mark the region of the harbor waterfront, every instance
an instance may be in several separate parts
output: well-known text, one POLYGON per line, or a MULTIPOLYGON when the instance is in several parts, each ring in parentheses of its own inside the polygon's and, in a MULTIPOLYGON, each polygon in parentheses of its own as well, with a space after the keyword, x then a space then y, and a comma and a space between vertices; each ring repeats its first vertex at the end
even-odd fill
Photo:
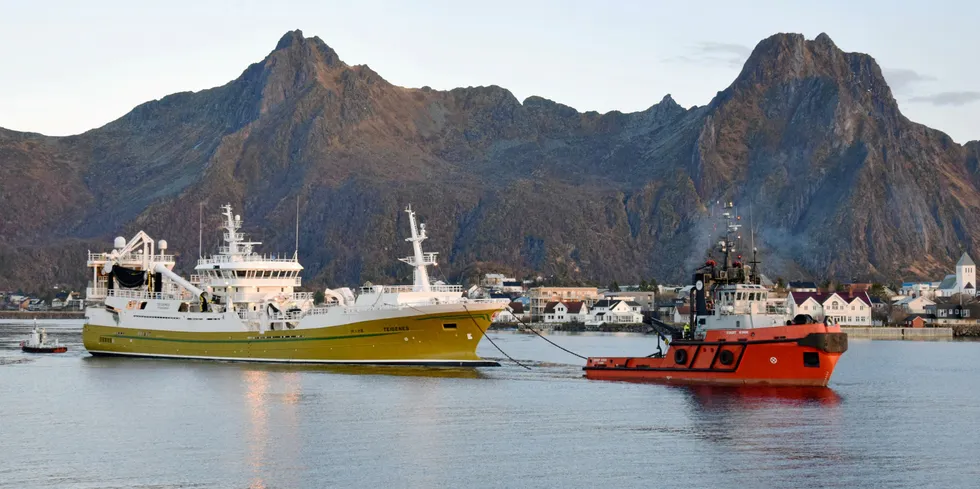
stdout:
POLYGON ((953 328, 947 327, 923 328, 901 327, 842 327, 841 330, 846 333, 851 338, 884 339, 907 339, 911 340, 918 339, 950 339, 954 338, 954 332, 953 328))
MULTIPOLYGON (((32 322, 0 323, 0 454, 0 488, 206 487, 233 488, 396 487, 571 487, 668 485, 672 487, 786 487, 789 480, 796 487, 974 487, 980 472, 974 461, 980 442, 974 434, 980 414, 980 344, 969 341, 922 342, 853 340, 828 388, 728 388, 592 381, 582 378, 582 361, 530 335, 493 331, 488 337, 531 371, 512 364, 484 340, 476 353, 503 366, 483 369, 355 366, 311 366, 92 357, 81 348, 81 321, 38 321, 51 337, 70 347, 66 355, 30 356, 16 346, 33 328, 32 322)), ((653 335, 585 333, 548 335, 551 339, 575 352, 591 355, 646 355, 657 348, 653 335)))

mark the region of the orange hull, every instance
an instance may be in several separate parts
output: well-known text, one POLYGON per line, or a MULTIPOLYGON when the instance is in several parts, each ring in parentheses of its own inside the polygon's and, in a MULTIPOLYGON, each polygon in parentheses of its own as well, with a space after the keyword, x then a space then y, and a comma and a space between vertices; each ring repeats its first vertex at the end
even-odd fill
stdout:
POLYGON ((590 357, 584 370, 586 378, 602 380, 638 380, 693 384, 737 385, 812 386, 826 386, 842 353, 847 350, 847 337, 838 326, 826 326, 822 324, 807 324, 742 330, 709 330, 704 340, 676 340, 672 344, 664 357, 590 357))

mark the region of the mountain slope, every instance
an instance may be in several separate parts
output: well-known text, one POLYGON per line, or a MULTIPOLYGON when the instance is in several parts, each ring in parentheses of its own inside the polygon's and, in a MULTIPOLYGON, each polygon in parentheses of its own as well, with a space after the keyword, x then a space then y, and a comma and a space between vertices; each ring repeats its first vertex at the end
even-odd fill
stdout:
MULTIPOLYGON (((78 136, 59 138, 0 131, 0 172, 17 178, 0 181, 0 203, 13 209, 0 234, 0 288, 36 280, 37 266, 17 257, 29 251, 58 269, 49 279, 82 280, 83 254, 77 246, 142 229, 192 258, 196 247, 198 205, 206 206, 205 247, 217 246, 216 206, 232 202, 266 250, 292 251, 296 199, 303 205, 300 252, 308 280, 321 284, 347 284, 406 277, 410 270, 393 259, 406 253, 403 207, 411 202, 430 226, 429 250, 440 251, 446 276, 475 271, 474 263, 573 279, 628 282, 650 277, 682 281, 716 239, 712 202, 735 199, 751 222, 770 275, 892 279, 943 273, 964 248, 973 251, 978 241, 978 142, 958 146, 944 134, 909 121, 901 113, 872 57, 841 51, 823 34, 811 42, 796 34, 778 34, 760 42, 734 82, 706 106, 684 109, 667 96, 644 112, 583 113, 537 96, 520 102, 508 91, 496 86, 439 90, 394 87, 366 66, 348 66, 320 39, 287 32, 270 55, 221 88, 172 95, 140 106, 115 122, 78 136), (37 207, 25 207, 33 194, 45 196, 37 207)), ((180 259, 179 266, 188 270, 192 260, 180 259)))

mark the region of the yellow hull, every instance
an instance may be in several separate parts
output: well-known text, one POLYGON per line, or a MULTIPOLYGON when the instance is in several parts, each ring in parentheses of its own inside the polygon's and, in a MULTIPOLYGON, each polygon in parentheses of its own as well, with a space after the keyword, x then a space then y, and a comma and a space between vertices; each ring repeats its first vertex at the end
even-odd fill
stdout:
POLYGON ((465 314, 435 314, 353 323, 348 325, 319 328, 259 332, 192 332, 155 330, 84 324, 82 335, 85 348, 94 355, 116 355, 237 361, 422 365, 457 366, 499 366, 496 362, 484 360, 476 355, 476 349, 491 321, 491 312, 465 314))

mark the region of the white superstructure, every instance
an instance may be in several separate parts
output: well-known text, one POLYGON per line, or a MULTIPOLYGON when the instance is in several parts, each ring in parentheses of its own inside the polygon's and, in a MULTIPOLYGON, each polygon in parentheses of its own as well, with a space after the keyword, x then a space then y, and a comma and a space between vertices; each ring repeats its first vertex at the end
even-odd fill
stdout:
POLYGON ((388 319, 421 314, 472 312, 501 309, 490 301, 465 299, 460 285, 430 285, 427 267, 436 265, 436 253, 424 253, 420 244, 427 238, 424 224, 416 224, 415 212, 408 207, 413 255, 400 260, 414 267, 414 283, 410 285, 375 285, 362 287, 356 295, 349 287, 325 291, 325 304, 314 307, 312 293, 295 291, 301 284, 302 267, 295 252, 290 256, 263 255, 254 250, 261 243, 248 240, 241 230, 241 217, 233 214, 231 205, 222 206, 224 244, 216 254, 198 259, 194 274, 187 280, 173 272, 175 257, 166 253, 166 241, 155 242, 142 230, 130 242, 120 237, 115 239, 115 249, 106 253, 89 253, 88 265, 92 270, 92 280, 87 290, 87 318, 89 323, 144 329, 189 332, 225 332, 290 330, 341 326, 357 322, 388 319))
POLYGON ((726 202, 721 216, 726 222, 725 237, 717 243, 725 261, 720 266, 710 259, 695 275, 695 285, 691 292, 695 299, 692 304, 693 325, 695 337, 703 338, 708 330, 738 330, 786 325, 790 318, 785 305, 769 297, 769 290, 760 284, 757 256, 757 251, 753 246, 751 266, 742 263, 736 249, 736 239, 741 229, 740 218, 731 202, 726 202))

